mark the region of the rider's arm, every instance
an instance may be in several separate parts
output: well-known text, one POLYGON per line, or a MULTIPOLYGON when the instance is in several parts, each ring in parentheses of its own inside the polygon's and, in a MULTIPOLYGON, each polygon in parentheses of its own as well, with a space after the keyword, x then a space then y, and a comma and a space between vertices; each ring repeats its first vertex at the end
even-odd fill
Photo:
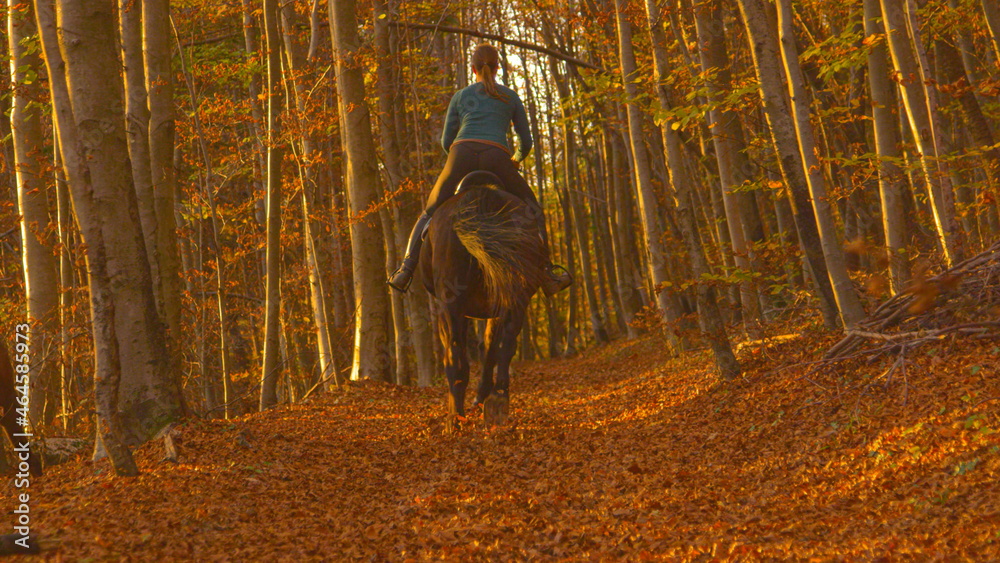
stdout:
POLYGON ((441 140, 442 147, 447 154, 460 129, 461 122, 461 118, 458 111, 459 104, 458 100, 461 89, 451 99, 447 112, 441 140))
POLYGON ((515 93, 512 102, 514 109, 512 119, 515 131, 519 140, 519 146, 512 159, 519 162, 524 160, 530 152, 532 147, 532 138, 525 109, 523 103, 515 93))

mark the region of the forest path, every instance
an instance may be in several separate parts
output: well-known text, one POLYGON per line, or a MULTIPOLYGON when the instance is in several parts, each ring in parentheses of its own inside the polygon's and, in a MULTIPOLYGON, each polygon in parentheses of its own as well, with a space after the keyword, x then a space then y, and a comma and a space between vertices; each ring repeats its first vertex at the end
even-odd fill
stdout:
MULTIPOLYGON (((352 384, 344 391, 317 395, 306 404, 280 408, 230 421, 192 421, 181 427, 181 464, 163 463, 160 444, 149 444, 135 452, 142 474, 130 479, 111 477, 108 464, 77 461, 55 467, 31 485, 32 530, 44 537, 45 559, 249 561, 292 560, 559 560, 740 559, 766 557, 873 559, 888 555, 996 558, 1000 526, 1000 438, 996 402, 975 404, 1000 394, 997 348, 969 343, 947 355, 912 359, 907 381, 870 389, 862 398, 848 390, 859 374, 828 375, 822 385, 841 388, 841 398, 802 378, 805 368, 771 372, 775 364, 814 357, 831 337, 804 337, 742 353, 747 375, 736 382, 720 384, 710 372, 710 358, 705 351, 670 360, 655 340, 620 341, 573 358, 519 365, 512 380, 512 424, 490 432, 478 424, 455 435, 444 434, 444 388, 412 389, 374 383, 352 384)), ((13 487, 2 489, 3 506, 13 506, 13 487)))

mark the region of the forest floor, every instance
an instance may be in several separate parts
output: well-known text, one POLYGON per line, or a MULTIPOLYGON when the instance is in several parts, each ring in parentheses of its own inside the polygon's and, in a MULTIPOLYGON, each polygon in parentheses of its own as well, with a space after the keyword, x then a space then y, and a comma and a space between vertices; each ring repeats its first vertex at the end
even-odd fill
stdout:
MULTIPOLYGON (((315 396, 306 403, 230 420, 190 421, 180 427, 180 463, 163 462, 161 444, 148 444, 136 451, 140 477, 114 478, 106 460, 95 464, 82 459, 51 468, 31 485, 32 530, 42 537, 43 559, 74 561, 467 560, 740 560, 764 558, 882 560, 901 558, 996 560, 1000 555, 1000 415, 1000 349, 981 340, 948 340, 908 356, 905 375, 876 379, 894 359, 809 374, 812 365, 795 364, 818 358, 837 336, 805 330, 781 341, 740 350, 746 374, 734 382, 720 382, 711 372, 711 357, 704 351, 670 359, 654 337, 615 342, 572 358, 516 365, 510 425, 488 430, 479 422, 454 434, 444 433, 444 387, 420 389, 365 382, 315 396)), ((14 489, 8 484, 0 493, 2 507, 12 506, 14 489)))

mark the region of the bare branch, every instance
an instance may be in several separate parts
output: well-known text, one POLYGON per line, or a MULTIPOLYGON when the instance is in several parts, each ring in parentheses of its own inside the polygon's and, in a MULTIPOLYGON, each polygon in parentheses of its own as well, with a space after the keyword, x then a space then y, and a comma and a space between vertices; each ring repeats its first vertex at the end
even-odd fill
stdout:
POLYGON ((591 69, 600 70, 597 66, 569 55, 561 51, 518 40, 510 39, 498 35, 467 29, 443 25, 424 24, 395 21, 390 21, 389 25, 400 27, 456 33, 472 36, 543 53, 576 66, 580 66, 591 69))

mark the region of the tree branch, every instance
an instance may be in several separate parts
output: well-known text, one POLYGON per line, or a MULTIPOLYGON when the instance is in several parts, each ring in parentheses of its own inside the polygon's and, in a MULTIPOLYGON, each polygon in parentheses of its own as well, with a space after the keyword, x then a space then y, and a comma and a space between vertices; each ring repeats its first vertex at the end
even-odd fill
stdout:
POLYGON ((472 36, 543 53, 576 66, 599 70, 597 66, 569 55, 561 51, 518 40, 508 39, 498 35, 480 32, 473 30, 443 25, 438 25, 391 21, 389 25, 414 29, 420 29, 456 33, 472 36))

